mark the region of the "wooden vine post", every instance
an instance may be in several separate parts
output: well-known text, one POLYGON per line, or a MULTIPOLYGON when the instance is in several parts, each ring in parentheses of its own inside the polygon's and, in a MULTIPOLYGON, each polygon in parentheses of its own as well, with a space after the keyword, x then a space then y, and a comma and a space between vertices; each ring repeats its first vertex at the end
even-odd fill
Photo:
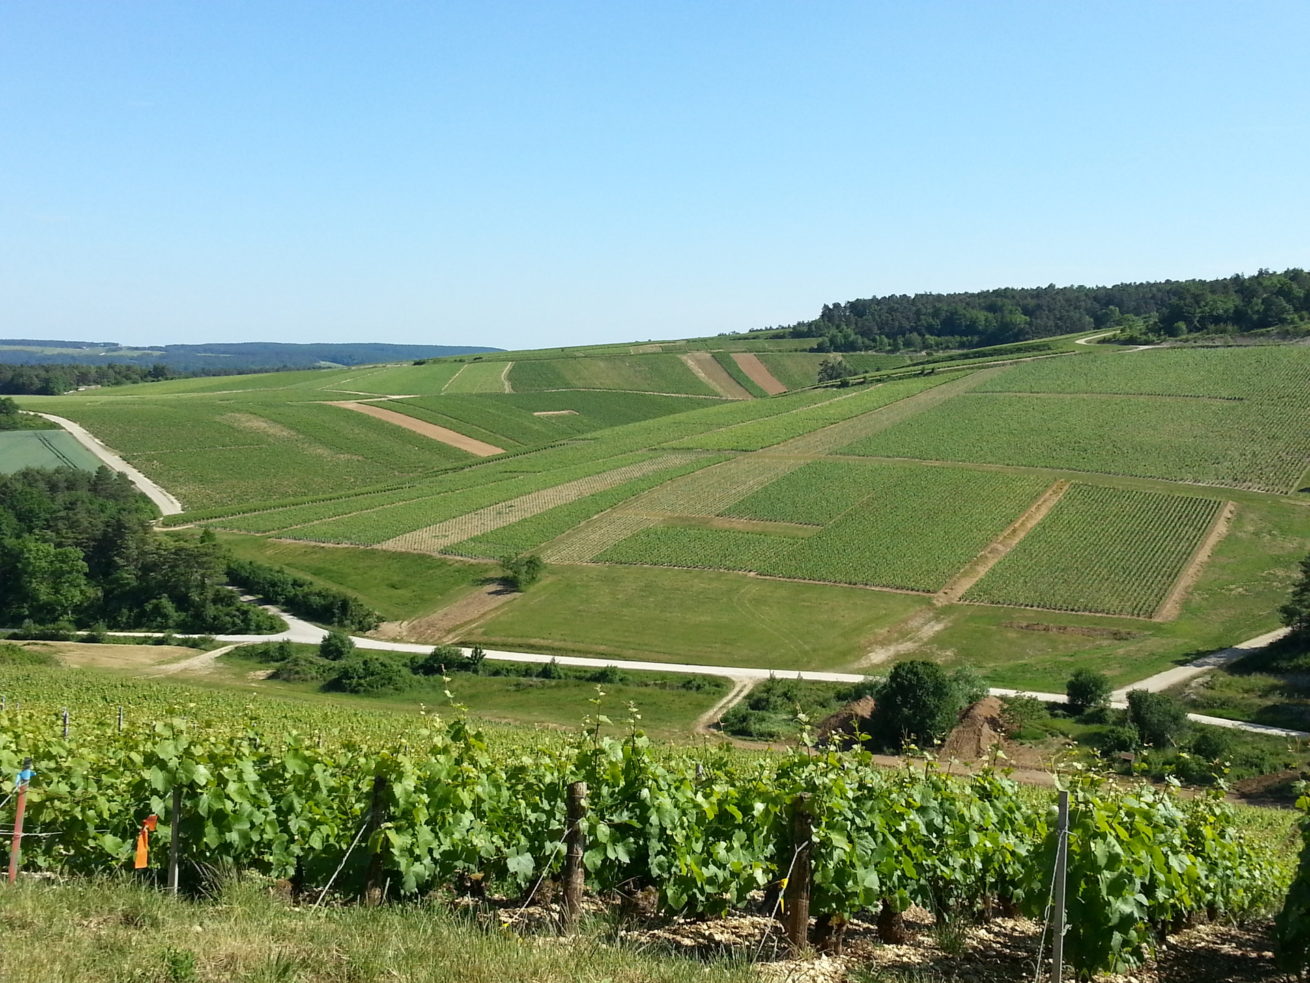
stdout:
POLYGON ((791 846, 793 857, 783 891, 783 920, 785 933, 791 946, 799 951, 808 945, 812 865, 811 846, 812 830, 812 818, 809 806, 809 796, 802 794, 794 800, 792 808, 791 835, 791 846))
POLYGON ((1053 907, 1052 983, 1062 983, 1064 963, 1064 937, 1066 929, 1066 883, 1068 848, 1069 814, 1069 794, 1067 790, 1060 790, 1058 800, 1057 841, 1053 907))
POLYGON ((32 758, 24 758, 21 770, 17 778, 16 797, 16 810, 10 852, 8 871, 8 883, 13 884, 16 880, 20 864, 21 844, 28 786, 32 773, 32 758))
POLYGON ((182 785, 174 784, 172 791, 172 809, 170 817, 170 829, 167 883, 168 889, 176 895, 179 890, 179 867, 180 827, 182 796, 182 785))
MULTIPOLYGON (((385 776, 379 774, 374 777, 365 839, 368 843, 386 821, 386 811, 385 796, 388 784, 385 776)), ((363 895, 365 904, 381 904, 383 891, 381 886, 383 859, 382 849, 378 847, 371 850, 365 874, 363 895)))
POLYGON ((566 802, 566 830, 565 834, 566 850, 563 877, 563 925, 567 931, 574 926, 581 910, 585 880, 585 873, 583 860, 586 847, 585 820, 587 813, 587 786, 585 782, 574 782, 568 786, 566 802))

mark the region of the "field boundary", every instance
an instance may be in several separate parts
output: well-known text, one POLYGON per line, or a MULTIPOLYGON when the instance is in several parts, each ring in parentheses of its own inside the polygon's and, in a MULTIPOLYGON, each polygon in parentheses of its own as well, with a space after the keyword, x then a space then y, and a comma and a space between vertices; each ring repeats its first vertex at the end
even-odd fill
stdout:
POLYGON ((454 430, 394 411, 385 409, 366 401, 329 401, 327 405, 351 410, 408 430, 479 457, 489 457, 505 453, 505 449, 460 433, 454 430))
POLYGON ((933 603, 939 605, 955 602, 1019 544, 1038 523, 1046 516, 1072 485, 1068 480, 1057 480, 1051 485, 1004 531, 940 590, 933 597, 933 603))
POLYGON ((1152 621, 1169 621, 1178 617, 1187 594, 1199 579, 1213 552, 1226 534, 1237 511, 1236 502, 1226 501, 1215 517, 1209 529, 1194 551, 1172 587, 1151 617, 1152 621))
POLYGON ((677 356, 697 378, 726 398, 739 400, 752 398, 751 394, 727 373, 725 369, 715 361, 708 352, 687 352, 677 356))

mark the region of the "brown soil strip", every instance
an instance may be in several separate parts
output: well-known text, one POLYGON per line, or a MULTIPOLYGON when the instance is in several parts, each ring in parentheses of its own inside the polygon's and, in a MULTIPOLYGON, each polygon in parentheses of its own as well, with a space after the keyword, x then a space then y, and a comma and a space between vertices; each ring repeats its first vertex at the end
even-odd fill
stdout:
POLYGON ((650 354, 662 352, 662 345, 658 344, 650 344, 646 345, 641 345, 630 347, 630 354, 650 354))
POLYGON ((494 581, 456 600, 448 606, 426 616, 403 622, 388 622, 372 633, 372 637, 388 640, 397 639, 412 642, 438 644, 459 640, 459 632, 485 620, 491 613, 519 594, 494 581))
POLYGON ((1010 526, 934 596, 934 604, 953 603, 988 572, 1024 538, 1050 511, 1072 484, 1067 481, 1061 480, 1055 482, 1010 526))
POLYGON ((1024 631, 1116 640, 1129 640, 1140 637, 1144 633, 1127 630, 1074 625, 1061 625, 1038 622, 1023 622, 1008 621, 1000 623, 1000 627, 1024 631))
POLYGON ((578 411, 568 409, 564 410, 544 411, 534 411, 533 416, 544 417, 570 415, 578 415, 578 411))
POLYGON ((1226 533, 1237 510, 1236 503, 1229 501, 1220 510, 1206 536, 1199 545, 1172 589, 1152 616, 1153 621, 1167 621, 1175 619, 1180 614, 1182 604, 1187 594, 1197 581, 1215 549, 1226 533))
POLYGON ((417 419, 398 412, 384 409, 368 403, 356 402, 329 402, 330 405, 352 410, 388 422, 480 457, 487 457, 505 453, 504 449, 467 436, 456 431, 417 419))
POLYGON ((732 353, 732 357, 737 364, 748 377, 770 395, 777 395, 787 391, 787 387, 777 379, 754 353, 732 353))
POLYGON ((722 396, 733 399, 752 399, 751 394, 734 379, 727 372, 708 352, 691 352, 678 356, 695 375, 722 396))
POLYGON ((504 392, 510 394, 514 392, 509 378, 509 374, 515 362, 509 361, 505 365, 500 376, 504 392))

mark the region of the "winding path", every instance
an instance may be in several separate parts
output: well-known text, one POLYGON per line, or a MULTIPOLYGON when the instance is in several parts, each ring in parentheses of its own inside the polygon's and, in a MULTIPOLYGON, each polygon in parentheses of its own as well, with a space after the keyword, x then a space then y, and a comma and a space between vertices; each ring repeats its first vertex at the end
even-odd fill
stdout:
POLYGON ((155 504, 165 516, 183 513, 182 504, 164 489, 125 461, 81 426, 70 420, 55 415, 32 412, 36 415, 56 424, 68 432, 81 444, 113 470, 125 473, 133 484, 155 504))
MULTIPOLYGON (((755 683, 776 677, 816 682, 855 683, 868 679, 865 675, 840 672, 774 669, 629 660, 519 652, 485 649, 486 657, 491 660, 542 664, 554 661, 563 666, 596 669, 618 666, 625 670, 714 676, 731 680, 734 685, 729 694, 697 722, 698 726, 709 726, 711 714, 721 714, 746 695, 755 683)), ((1188 664, 1162 672, 1117 690, 1112 695, 1111 706, 1125 708, 1127 691, 1135 689, 1161 690, 1236 660, 1286 635, 1286 628, 1266 633, 1229 648, 1210 653, 1188 664)), ((265 608, 283 618, 289 626, 285 632, 268 635, 218 635, 214 639, 226 643, 251 643, 284 640, 315 644, 327 634, 326 630, 270 606, 265 608)), ((1267 735, 1308 739, 1310 733, 1199 714, 1188 714, 1192 722, 1267 735)), ((358 649, 423 654, 432 652, 433 645, 389 641, 351 636, 358 649)), ((1001 697, 1027 695, 1045 702, 1066 703, 1065 694, 992 687, 989 694, 1001 697)))

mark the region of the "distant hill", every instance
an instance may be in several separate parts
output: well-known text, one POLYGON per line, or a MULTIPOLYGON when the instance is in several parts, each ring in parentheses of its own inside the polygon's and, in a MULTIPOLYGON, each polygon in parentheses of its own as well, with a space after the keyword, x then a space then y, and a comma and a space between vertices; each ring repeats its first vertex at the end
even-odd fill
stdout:
POLYGON ((486 346, 408 345, 373 343, 313 343, 303 344, 260 342, 191 345, 183 344, 142 347, 121 346, 117 343, 32 339, 0 339, 0 363, 101 365, 112 363, 147 365, 161 364, 178 371, 214 371, 226 373, 285 368, 338 367, 500 351, 486 346))

